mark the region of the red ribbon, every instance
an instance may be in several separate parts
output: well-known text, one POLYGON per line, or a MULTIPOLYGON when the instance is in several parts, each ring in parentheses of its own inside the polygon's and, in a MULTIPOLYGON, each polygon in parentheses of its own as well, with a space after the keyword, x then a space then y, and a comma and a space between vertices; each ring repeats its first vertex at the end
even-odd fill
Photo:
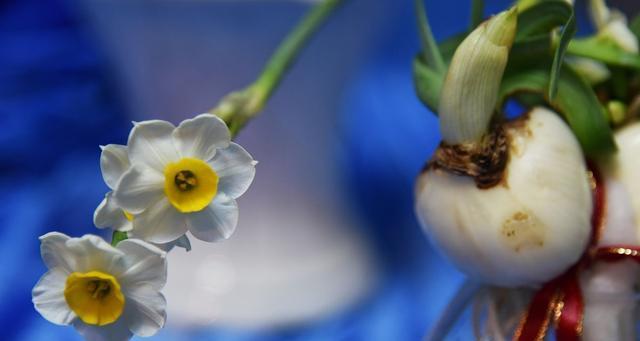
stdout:
POLYGON ((577 264, 572 267, 568 271, 547 283, 536 292, 514 335, 514 341, 540 341, 544 339, 547 333, 549 324, 553 321, 556 327, 556 340, 561 341, 579 341, 582 334, 582 325, 584 310, 584 302, 579 282, 579 272, 586 267, 596 261, 615 262, 630 259, 640 263, 640 247, 622 245, 597 248, 597 243, 600 237, 603 223, 605 202, 605 187, 601 175, 596 167, 592 163, 587 163, 592 174, 593 186, 594 208, 591 221, 592 225, 592 235, 588 250, 577 264))

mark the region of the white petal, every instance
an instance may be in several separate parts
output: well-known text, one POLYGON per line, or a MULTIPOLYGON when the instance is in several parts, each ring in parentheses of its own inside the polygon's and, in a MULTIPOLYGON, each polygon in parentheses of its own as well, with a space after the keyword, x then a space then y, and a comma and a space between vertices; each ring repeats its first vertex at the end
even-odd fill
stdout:
POLYGON ((238 220, 238 208, 235 200, 220 193, 208 207, 201 211, 189 214, 188 217, 189 230, 195 237, 201 240, 211 242, 227 239, 234 233, 238 220))
POLYGON ((624 21, 616 20, 608 23, 600 33, 603 36, 611 38, 619 47, 628 52, 634 53, 638 53, 639 48, 638 45, 638 40, 634 33, 631 31, 624 21))
POLYGON ((191 246, 190 241, 186 235, 186 234, 181 237, 171 242, 166 243, 154 244, 156 246, 166 252, 167 252, 171 251, 174 247, 178 247, 183 248, 187 251, 191 251, 191 246))
POLYGON ((105 326, 98 326, 88 325, 84 323, 79 319, 74 320, 74 326, 79 333, 83 336, 86 341, 124 341, 129 340, 132 336, 132 335, 123 316, 113 323, 105 326))
POLYGON ((73 254, 66 246, 66 242, 71 238, 66 235, 58 232, 50 232, 40 237, 41 245, 40 249, 42 258, 48 269, 61 268, 68 273, 74 272, 76 261, 73 254))
POLYGON ((36 310, 48 321, 60 325, 69 325, 76 317, 75 313, 68 307, 64 295, 64 291, 66 280, 68 276, 67 272, 60 268, 54 268, 43 275, 32 291, 32 300, 36 310))
POLYGON ((144 165, 152 168, 162 173, 167 163, 176 161, 179 158, 172 139, 172 134, 175 128, 172 124, 166 121, 155 120, 136 123, 130 134, 128 142, 128 149, 129 159, 132 165, 144 165))
POLYGON ((133 214, 137 214, 141 212, 164 195, 164 176, 160 173, 151 168, 142 166, 134 166, 125 173, 114 192, 114 197, 116 205, 133 214))
POLYGON ((101 238, 94 235, 85 235, 80 238, 70 238, 66 243, 67 248, 72 252, 76 260, 74 271, 85 272, 96 270, 105 272, 109 274, 120 273, 124 265, 122 260, 124 253, 112 246, 101 238))
POLYGON ((120 231, 129 231, 132 227, 132 223, 126 217, 123 210, 115 204, 113 197, 112 192, 107 193, 107 194, 94 213, 94 225, 99 228, 111 228, 120 231))
POLYGON ((164 297, 160 292, 149 285, 145 284, 134 287, 125 293, 127 301, 127 305, 125 309, 127 310, 126 319, 128 327, 135 335, 145 337, 151 336, 164 326, 166 319, 166 301, 164 297))
POLYGON ((152 205, 142 213, 136 216, 134 223, 134 233, 141 239, 154 243, 168 243, 180 237, 186 233, 187 229, 185 215, 177 211, 170 203, 167 198, 162 198, 152 205))
POLYGON ((112 144, 106 145, 108 146, 101 147, 102 151, 100 159, 100 166, 103 178, 106 184, 112 189, 116 188, 117 183, 126 170, 130 167, 130 165, 127 153, 127 147, 122 145, 112 144))
POLYGON ((166 253, 158 248, 148 243, 135 239, 126 239, 117 244, 117 248, 127 255, 124 259, 124 272, 118 275, 118 279, 125 288, 145 283, 150 285, 157 290, 162 289, 166 283, 167 271, 166 253))
POLYGON ((218 189, 221 192, 232 198, 237 198, 243 194, 248 188, 254 179, 256 162, 246 150, 236 143, 231 143, 228 148, 219 150, 214 158, 210 163, 211 166, 218 175, 220 179, 218 189))
POLYGON ((216 153, 216 149, 225 148, 230 144, 230 133, 225 123, 219 117, 209 114, 202 114, 192 119, 188 119, 182 122, 173 133, 173 137, 175 145, 182 157, 192 157, 207 161, 211 159, 216 153))

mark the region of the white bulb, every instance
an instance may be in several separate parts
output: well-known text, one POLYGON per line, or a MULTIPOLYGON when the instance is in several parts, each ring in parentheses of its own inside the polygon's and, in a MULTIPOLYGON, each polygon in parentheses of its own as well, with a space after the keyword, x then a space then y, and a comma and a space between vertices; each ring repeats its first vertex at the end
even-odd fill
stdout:
MULTIPOLYGON (((597 262, 581 273, 581 284, 585 304, 582 341, 608 340, 636 340, 635 322, 636 318, 634 302, 640 271, 638 265, 630 260, 613 263, 605 262, 597 262)), ((618 152, 599 162, 606 180, 604 188, 606 193, 605 212, 601 236, 598 241, 598 246, 603 247, 615 245, 637 245, 640 238, 640 219, 640 181, 637 175, 640 168, 640 123, 634 123, 616 132, 615 136, 618 152)))
POLYGON ((618 147, 618 151, 612 160, 608 164, 611 169, 612 176, 621 182, 627 189, 630 195, 632 205, 636 219, 636 226, 640 226, 640 156, 640 122, 635 122, 616 132, 615 137, 616 143, 618 147))
POLYGON ((589 240, 591 228, 592 199, 589 175, 579 144, 567 125, 555 113, 543 108, 535 108, 524 118, 504 125, 508 141, 508 161, 501 183, 486 189, 478 188, 473 178, 454 174, 438 167, 430 167, 419 176, 416 188, 416 212, 425 231, 436 245, 464 272, 472 277, 491 284, 506 286, 535 285, 543 283, 564 272, 580 258, 589 240))

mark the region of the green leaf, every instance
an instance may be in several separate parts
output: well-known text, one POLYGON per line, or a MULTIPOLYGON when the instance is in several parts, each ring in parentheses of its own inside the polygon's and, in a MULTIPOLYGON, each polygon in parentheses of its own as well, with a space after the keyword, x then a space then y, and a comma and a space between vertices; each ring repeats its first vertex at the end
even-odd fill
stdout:
MULTIPOLYGON (((513 70, 525 68, 529 66, 538 64, 540 60, 546 60, 550 58, 551 54, 551 39, 549 34, 542 34, 537 36, 531 37, 515 42, 511 49, 509 56, 509 69, 513 70)), ((418 56, 414 61, 413 67, 415 88, 421 101, 431 109, 433 113, 437 115, 437 111, 440 91, 444 78, 444 74, 438 75, 434 70, 429 68, 418 56)), ((466 32, 451 37, 440 43, 440 48, 446 64, 449 64, 451 59, 457 48, 466 36, 466 32)))
POLYGON ((562 0, 546 0, 538 3, 524 10, 518 17, 518 31, 516 37, 516 41, 522 40, 528 37, 544 34, 548 34, 553 28, 566 24, 569 20, 573 11, 572 6, 562 0))
POLYGON ((610 67, 611 75, 609 85, 608 87, 612 96, 620 100, 626 101, 629 93, 629 83, 628 74, 625 69, 618 67, 614 66, 610 67))
MULTIPOLYGON (((553 28, 566 24, 569 19, 572 11, 571 7, 562 0, 547 0, 540 4, 536 5, 524 11, 518 15, 518 31, 516 36, 516 40, 509 55, 510 59, 519 53, 513 51, 528 52, 533 48, 537 54, 543 52, 549 53, 551 44, 549 33, 553 28), (549 9, 556 9, 562 8, 561 12, 549 12, 549 9), (543 15, 538 23, 534 17, 538 15, 543 15), (551 5, 548 10, 543 4, 551 5)), ((470 32, 463 32, 452 36, 444 40, 438 45, 441 54, 444 59, 445 64, 449 64, 453 55, 460 44, 467 36, 470 32)), ((522 55, 523 59, 531 59, 531 55, 522 55)))
POLYGON ((564 117, 579 141, 585 153, 590 156, 611 152, 616 149, 611 129, 608 124, 606 112, 599 102, 591 87, 578 75, 569 68, 564 68, 559 72, 558 83, 558 94, 552 101, 548 96, 548 88, 550 80, 550 75, 548 71, 548 65, 544 64, 537 67, 533 67, 525 70, 519 70, 506 74, 501 85, 499 100, 501 106, 508 98, 519 93, 536 93, 550 106, 564 117))
POLYGON ((567 51, 569 54, 594 59, 603 62, 607 64, 614 65, 640 70, 640 55, 628 52, 619 47, 614 43, 605 39, 601 39, 597 37, 589 37, 591 38, 575 39, 570 42, 567 51))
POLYGON ((423 0, 415 0, 415 7, 418 23, 418 28, 421 38, 423 51, 415 58, 413 65, 413 73, 414 85, 418 98, 436 114, 441 90, 447 67, 444 61, 439 47, 432 33, 428 20, 426 11, 423 0))
POLYGON ((555 97, 558 89, 558 79, 568 45, 576 32, 576 24, 574 11, 572 10, 568 20, 563 27, 560 34, 560 40, 556 49, 552 65, 548 96, 552 101, 555 97))
POLYGON ((630 29, 639 40, 640 38, 640 15, 636 15, 634 19, 631 22, 629 26, 630 29))
POLYGON ((111 244, 113 246, 115 246, 120 242, 129 238, 126 232, 116 231, 114 231, 112 235, 112 239, 111 244))
POLYGON ((478 26, 483 21, 484 17, 484 1, 482 0, 472 0, 471 13, 471 17, 470 30, 472 30, 478 26))
POLYGON ((529 38, 515 42, 511 49, 509 56, 509 69, 521 68, 525 68, 528 66, 539 64, 541 60, 548 60, 552 55, 551 45, 552 46, 551 38, 549 34, 544 34, 529 38))
POLYGON ((422 103, 426 105, 433 113, 437 115, 437 111, 440 98, 440 94, 444 80, 444 73, 437 72, 428 66, 420 56, 418 56, 414 59, 413 66, 413 72, 414 86, 417 94, 422 103))
POLYGON ((418 29, 419 31, 423 49, 422 54, 427 65, 438 72, 442 73, 446 72, 446 67, 441 55, 436 41, 433 35, 429 24, 425 6, 424 5, 423 0, 415 0, 415 7, 418 24, 418 29))
POLYGON ((457 34, 453 36, 446 39, 439 44, 439 48, 446 64, 450 64, 450 62, 457 48, 467 36, 470 32, 462 32, 464 33, 457 34))

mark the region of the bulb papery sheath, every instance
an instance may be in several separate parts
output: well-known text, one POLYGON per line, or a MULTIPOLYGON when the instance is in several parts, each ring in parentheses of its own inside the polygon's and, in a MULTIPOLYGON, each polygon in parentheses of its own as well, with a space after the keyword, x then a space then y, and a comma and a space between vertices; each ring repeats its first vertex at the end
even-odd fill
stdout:
POLYGON ((467 275, 490 284, 505 286, 532 286, 541 284, 562 273, 577 261, 585 250, 591 231, 592 196, 587 168, 579 144, 569 128, 555 113, 543 108, 535 108, 528 114, 503 126, 507 141, 507 163, 500 182, 489 188, 479 188, 473 177, 456 175, 444 168, 428 166, 418 179, 416 189, 416 212, 425 231, 437 247, 467 275))
POLYGON ((501 79, 508 60, 509 51, 513 43, 516 31, 517 17, 516 7, 495 16, 482 24, 466 37, 457 49, 451 61, 442 89, 438 111, 440 119, 440 128, 444 141, 452 145, 477 142, 487 133, 491 119, 494 113, 501 79))

